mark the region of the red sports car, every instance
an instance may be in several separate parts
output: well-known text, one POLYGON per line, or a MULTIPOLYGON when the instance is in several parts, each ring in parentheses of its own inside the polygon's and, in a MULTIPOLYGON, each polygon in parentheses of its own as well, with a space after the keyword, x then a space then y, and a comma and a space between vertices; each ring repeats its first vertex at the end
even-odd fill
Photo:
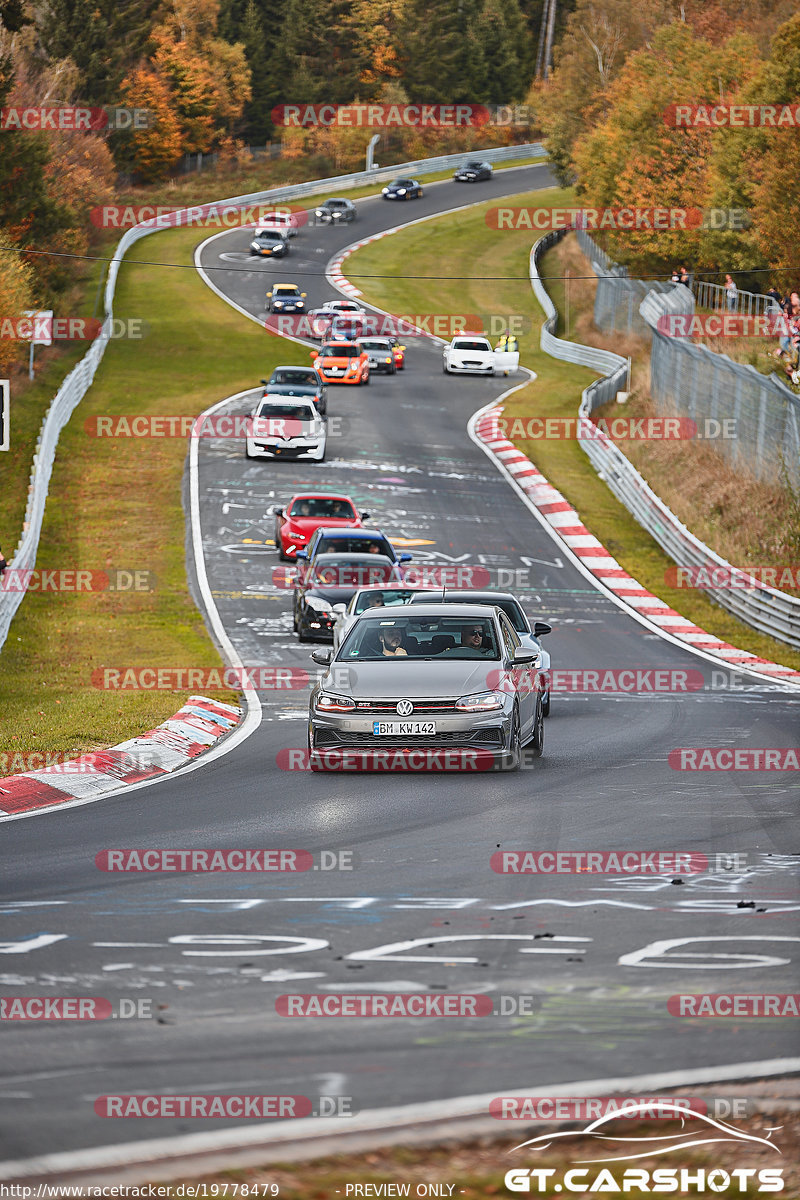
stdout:
POLYGON ((370 514, 365 512, 359 513, 350 497, 341 494, 305 493, 295 495, 285 507, 276 506, 272 509, 275 516, 275 544, 281 560, 295 560, 297 551, 305 548, 318 527, 360 528, 363 521, 369 518, 370 514))

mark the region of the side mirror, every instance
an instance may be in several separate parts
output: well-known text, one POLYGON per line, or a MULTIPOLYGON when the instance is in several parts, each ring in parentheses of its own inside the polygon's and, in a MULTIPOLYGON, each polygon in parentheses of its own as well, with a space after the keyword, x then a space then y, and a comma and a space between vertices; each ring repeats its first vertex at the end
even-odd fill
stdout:
POLYGON ((361 520, 366 520, 370 518, 371 514, 368 512, 363 512, 359 515, 361 520))
POLYGON ((302 292, 301 291, 301 296, 302 298, 306 298, 307 294, 308 293, 302 292))
POLYGON ((534 622, 534 637, 540 637, 552 632, 552 626, 547 623, 539 621, 534 622))
POLYGON ((346 605, 340 602, 333 605, 332 611, 339 614, 345 614, 346 610, 346 605))
POLYGON ((272 513, 277 516, 284 516, 284 511, 281 506, 273 506, 271 510, 272 513))
POLYGON ((319 352, 313 349, 310 353, 310 357, 312 361, 316 359, 319 355, 319 352))
POLYGON ((316 649, 310 654, 313 661, 322 666, 329 666, 332 660, 333 653, 331 648, 326 647, 316 649))
POLYGON ((268 382, 269 381, 265 379, 261 379, 260 382, 263 386, 267 387, 269 386, 268 382))
POLYGON ((272 291, 268 291, 266 294, 266 298, 269 299, 271 299, 273 294, 272 291))
POLYGON ((413 556, 409 553, 405 553, 400 555, 398 561, 401 563, 412 561, 413 556))
POLYGON ((522 647, 518 647, 514 653, 513 660, 514 664, 521 665, 529 664, 535 660, 537 656, 535 652, 528 648, 522 647))
POLYGON ((308 555, 307 550, 298 550, 296 553, 296 560, 308 560, 308 555))

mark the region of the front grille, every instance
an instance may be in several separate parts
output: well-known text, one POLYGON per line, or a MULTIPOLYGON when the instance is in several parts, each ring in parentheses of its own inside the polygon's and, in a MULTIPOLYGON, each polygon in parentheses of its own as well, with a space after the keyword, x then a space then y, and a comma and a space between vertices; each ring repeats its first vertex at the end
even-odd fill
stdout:
POLYGON ((464 747, 493 747, 502 745, 502 730, 496 727, 484 730, 468 731, 448 731, 431 735, 384 737, 361 732, 348 732, 325 728, 316 729, 314 736, 315 748, 334 748, 367 750, 423 748, 464 747))
MULTIPOLYGON (((455 699, 443 699, 445 700, 413 701, 414 708, 411 719, 417 712, 455 712, 455 699)), ((359 712, 365 715, 372 713, 386 713, 390 712, 396 714, 397 700, 371 700, 357 702, 356 707, 359 712)), ((403 717, 407 721, 410 717, 403 717)))

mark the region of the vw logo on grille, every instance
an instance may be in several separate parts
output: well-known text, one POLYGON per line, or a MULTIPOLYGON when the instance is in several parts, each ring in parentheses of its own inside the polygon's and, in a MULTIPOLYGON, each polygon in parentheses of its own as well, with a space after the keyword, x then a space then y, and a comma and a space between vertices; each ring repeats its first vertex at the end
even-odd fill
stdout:
POLYGON ((399 716, 409 716, 413 711, 413 703, 409 700, 405 699, 397 702, 396 709, 399 716))

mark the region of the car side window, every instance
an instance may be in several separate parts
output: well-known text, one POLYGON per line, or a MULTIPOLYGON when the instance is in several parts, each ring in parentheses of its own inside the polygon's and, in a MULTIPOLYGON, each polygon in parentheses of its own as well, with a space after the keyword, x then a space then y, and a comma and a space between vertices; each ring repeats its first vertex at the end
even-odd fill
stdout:
POLYGON ((516 634, 504 614, 500 612, 500 622, 504 645, 505 654, 508 659, 513 659, 515 651, 521 644, 516 634))

